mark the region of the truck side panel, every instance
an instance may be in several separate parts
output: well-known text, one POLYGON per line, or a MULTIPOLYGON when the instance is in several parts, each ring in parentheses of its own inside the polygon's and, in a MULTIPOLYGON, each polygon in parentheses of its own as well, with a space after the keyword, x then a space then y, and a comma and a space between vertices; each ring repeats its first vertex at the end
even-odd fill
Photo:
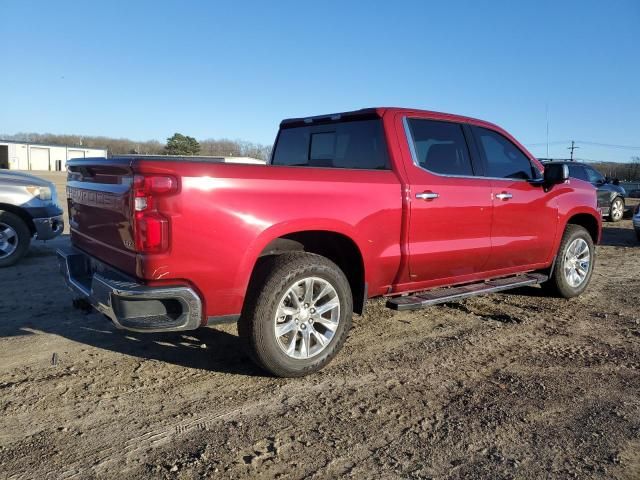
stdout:
POLYGON ((168 253, 142 256, 142 278, 153 284, 183 279, 195 287, 207 302, 205 309, 207 316, 233 315, 240 313, 250 276, 261 250, 272 240, 287 234, 309 230, 326 230, 342 234, 352 239, 361 251, 365 267, 365 276, 370 296, 386 293, 398 271, 401 257, 400 242, 402 211, 400 183, 393 171, 357 170, 291 167, 141 161, 135 165, 135 170, 144 174, 180 174, 181 193, 159 199, 159 208, 171 221, 171 249, 168 253))

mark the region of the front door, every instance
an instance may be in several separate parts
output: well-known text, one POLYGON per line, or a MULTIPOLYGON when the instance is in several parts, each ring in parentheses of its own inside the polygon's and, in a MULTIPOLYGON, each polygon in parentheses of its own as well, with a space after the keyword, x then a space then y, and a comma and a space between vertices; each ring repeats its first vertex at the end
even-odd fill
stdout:
POLYGON ((522 150, 506 137, 497 131, 474 126, 472 130, 481 156, 485 164, 486 175, 491 179, 493 206, 492 233, 492 248, 487 270, 500 270, 504 269, 527 270, 528 266, 543 264, 550 258, 558 223, 556 206, 551 194, 545 192, 541 184, 531 181, 540 178, 541 174, 522 150))
POLYGON ((490 180, 476 177, 465 134, 461 125, 453 122, 439 121, 416 118, 405 118, 403 123, 413 162, 407 162, 408 168, 407 174, 411 188, 408 240, 410 281, 430 284, 453 283, 466 280, 484 270, 491 250, 491 215, 492 209, 490 180))

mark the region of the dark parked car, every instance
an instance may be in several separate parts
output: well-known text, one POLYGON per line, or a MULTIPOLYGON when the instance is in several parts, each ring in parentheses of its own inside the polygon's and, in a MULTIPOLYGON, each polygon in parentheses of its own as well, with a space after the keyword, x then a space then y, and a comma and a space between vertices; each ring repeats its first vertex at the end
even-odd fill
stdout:
MULTIPOLYGON (((569 168, 569 175, 571 177, 586 181, 595 186, 597 190, 598 206, 601 210, 603 215, 609 217, 609 221, 616 222, 623 218, 625 210, 625 198, 627 195, 624 188, 615 181, 611 181, 590 165, 582 163, 570 161, 565 161, 569 168)), ((555 160, 554 163, 559 163, 555 160)))

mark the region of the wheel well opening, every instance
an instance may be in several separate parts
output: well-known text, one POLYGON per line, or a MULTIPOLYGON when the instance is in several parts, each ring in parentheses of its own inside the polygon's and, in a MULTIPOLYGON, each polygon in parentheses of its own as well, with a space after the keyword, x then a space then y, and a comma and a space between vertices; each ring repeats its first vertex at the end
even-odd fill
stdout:
POLYGON ((324 256, 332 261, 343 271, 349 282, 352 293, 354 313, 363 314, 366 292, 364 277, 364 265, 361 253, 358 247, 350 238, 338 233, 326 231, 305 231, 289 234, 273 240, 261 252, 260 257, 280 254, 293 251, 303 251, 324 256))
POLYGON ((14 214, 22 219, 28 227, 32 235, 36 233, 35 225, 31 217, 26 211, 21 208, 14 205, 8 204, 0 203, 0 210, 9 212, 14 214))
POLYGON ((577 214, 570 218, 567 223, 581 226, 586 229, 589 233, 595 245, 598 241, 599 235, 599 229, 597 220, 591 215, 587 214, 577 214))

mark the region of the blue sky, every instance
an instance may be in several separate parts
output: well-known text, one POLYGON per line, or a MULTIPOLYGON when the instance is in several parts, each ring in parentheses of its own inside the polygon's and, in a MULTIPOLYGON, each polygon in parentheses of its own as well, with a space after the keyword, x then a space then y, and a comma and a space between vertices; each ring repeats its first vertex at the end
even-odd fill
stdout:
MULTIPOLYGON (((10 134, 22 131, 69 133, 163 140, 176 131, 200 138, 240 138, 270 145, 282 118, 327 113, 371 106, 408 106, 468 115, 499 123, 526 145, 546 142, 546 110, 548 104, 551 142, 550 155, 564 156, 570 139, 640 148, 640 1, 455 1, 325 1, 225 2, 203 1, 56 1, 0 0, 0 58, 4 61, 0 83, 4 106, 0 110, 0 133, 10 134)), ((626 161, 639 150, 581 144, 575 155, 581 158, 626 161)), ((546 145, 529 147, 535 155, 545 156, 546 145)))

